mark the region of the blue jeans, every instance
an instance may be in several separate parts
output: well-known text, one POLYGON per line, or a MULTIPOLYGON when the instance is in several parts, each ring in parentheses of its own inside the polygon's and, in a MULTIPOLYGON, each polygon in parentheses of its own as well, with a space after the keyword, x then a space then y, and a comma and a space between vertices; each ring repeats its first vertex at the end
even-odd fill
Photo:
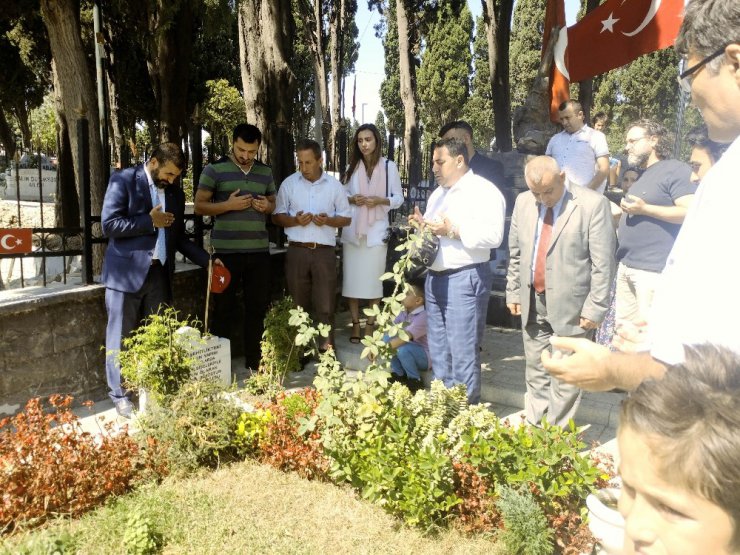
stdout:
POLYGON ((399 347, 391 360, 391 367, 394 374, 416 380, 421 380, 420 371, 428 369, 429 365, 428 359, 424 348, 420 344, 409 342, 399 347))
POLYGON ((443 381, 444 385, 449 388, 457 384, 466 385, 469 404, 480 403, 481 374, 480 347, 484 330, 493 277, 488 262, 484 262, 453 274, 445 275, 428 273, 425 284, 426 307, 428 322, 428 338, 432 370, 435 378, 443 381))

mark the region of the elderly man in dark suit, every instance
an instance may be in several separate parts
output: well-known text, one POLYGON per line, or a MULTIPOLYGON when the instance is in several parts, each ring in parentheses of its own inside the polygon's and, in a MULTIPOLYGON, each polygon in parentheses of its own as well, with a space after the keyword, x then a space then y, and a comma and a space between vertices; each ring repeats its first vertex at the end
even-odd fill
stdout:
POLYGON ((111 176, 105 197, 101 216, 103 232, 109 239, 104 262, 102 279, 106 287, 105 299, 108 316, 106 335, 106 372, 110 395, 120 416, 131 417, 132 405, 122 388, 120 369, 115 357, 121 346, 121 341, 149 315, 156 313, 161 304, 170 302, 172 297, 172 278, 175 267, 175 250, 179 251, 200 266, 207 266, 208 253, 184 237, 184 192, 175 183, 185 166, 185 158, 179 146, 173 143, 165 143, 158 146, 147 163, 116 172, 111 176))
POLYGON ((554 335, 572 337, 591 337, 606 313, 609 302, 609 292, 615 270, 615 233, 610 214, 609 202, 604 196, 584 187, 566 186, 566 178, 555 160, 547 155, 531 159, 525 169, 525 180, 530 190, 519 195, 514 206, 509 235, 510 260, 508 269, 506 298, 507 306, 513 315, 521 315, 526 363, 526 415, 529 423, 538 425, 545 415, 551 424, 565 426, 575 413, 581 396, 579 389, 551 377, 542 366, 540 358, 543 351, 549 348, 549 339, 554 335))

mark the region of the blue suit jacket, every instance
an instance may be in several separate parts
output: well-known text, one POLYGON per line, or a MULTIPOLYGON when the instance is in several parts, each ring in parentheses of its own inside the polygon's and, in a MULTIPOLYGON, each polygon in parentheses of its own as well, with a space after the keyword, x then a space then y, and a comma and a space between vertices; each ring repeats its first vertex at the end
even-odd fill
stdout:
MULTIPOLYGON (((115 172, 111 177, 104 200, 101 218, 103 232, 109 239, 104 261, 102 279, 107 288, 129 293, 140 291, 148 272, 154 252, 157 236, 150 213, 153 207, 150 189, 143 165, 115 172)), ((174 272, 176 250, 200 266, 207 266, 208 254, 184 236, 184 193, 179 187, 173 185, 165 188, 165 210, 174 214, 174 224, 165 230, 167 259, 166 264, 170 281, 174 272)))

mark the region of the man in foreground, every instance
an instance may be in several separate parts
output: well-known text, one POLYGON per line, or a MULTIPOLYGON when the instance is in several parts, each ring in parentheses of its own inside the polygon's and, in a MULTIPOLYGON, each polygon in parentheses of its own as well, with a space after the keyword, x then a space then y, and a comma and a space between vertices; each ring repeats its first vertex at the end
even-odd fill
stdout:
POLYGON ((531 160, 525 168, 525 179, 530 191, 519 194, 514 208, 509 234, 509 262, 507 278, 506 303, 512 315, 521 315, 526 365, 526 414, 529 424, 538 425, 544 416, 552 424, 564 426, 574 417, 582 393, 578 388, 551 377, 542 366, 540 359, 542 352, 549 348, 549 339, 555 334, 562 337, 593 337, 594 331, 605 317, 609 304, 609 294, 615 268, 614 254, 615 236, 608 200, 604 196, 587 189, 578 187, 566 188, 566 177, 552 157, 541 156, 531 160))
POLYGON ((103 266, 102 280, 106 287, 105 299, 108 318, 106 333, 106 373, 110 396, 119 415, 126 418, 130 417, 133 407, 122 386, 120 368, 116 358, 123 340, 148 316, 157 312, 162 304, 172 302, 172 282, 175 266, 175 249, 202 267, 208 265, 208 253, 184 237, 184 192, 174 183, 185 167, 185 158, 179 146, 173 143, 165 143, 158 146, 147 163, 116 172, 111 176, 104 200, 101 218, 103 232, 109 239, 103 266))
POLYGON ((472 405, 480 402, 480 349, 492 283, 492 274, 489 263, 490 249, 498 247, 503 239, 505 212, 505 202, 502 194, 493 184, 470 171, 468 164, 468 152, 464 142, 453 138, 439 140, 435 146, 433 171, 438 185, 430 197, 423 218, 417 207, 409 219, 415 226, 424 226, 440 238, 439 250, 426 278, 425 291, 428 326, 427 332, 432 369, 435 378, 443 381, 447 388, 460 383, 466 385, 468 400, 472 405))
MULTIPOLYGON (((298 171, 286 178, 278 191, 276 208, 272 218, 274 223, 284 228, 289 241, 285 264, 285 272, 288 290, 295 304, 308 312, 313 308, 313 313, 317 321, 333 327, 337 278, 336 255, 336 239, 337 229, 349 225, 351 221, 351 211, 345 190, 339 181, 323 171, 321 147, 315 140, 301 140, 297 146, 298 171)), ((327 341, 319 347, 323 350, 333 345, 333 328, 327 341)))

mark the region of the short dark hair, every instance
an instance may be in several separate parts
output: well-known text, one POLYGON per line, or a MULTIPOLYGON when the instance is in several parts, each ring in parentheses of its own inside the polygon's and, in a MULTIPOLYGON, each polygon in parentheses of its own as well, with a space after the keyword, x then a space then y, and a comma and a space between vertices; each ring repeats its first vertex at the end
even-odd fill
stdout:
POLYGON ((687 141, 692 148, 700 148, 706 150, 709 154, 715 164, 720 159, 729 145, 726 144, 718 143, 709 139, 706 126, 699 126, 692 129, 687 133, 686 138, 687 141))
POLYGON ((622 403, 619 425, 646 437, 666 482, 679 484, 717 505, 727 513, 734 524, 732 547, 740 548, 740 432, 740 355, 727 348, 708 344, 685 347, 685 362, 668 368, 662 380, 646 380, 622 403))
POLYGON ((185 169, 186 165, 185 157, 181 148, 177 143, 167 142, 157 146, 152 153, 151 158, 157 160, 161 165, 171 162, 181 171, 185 169))
POLYGON ((592 121, 594 124, 598 122, 602 122, 606 124, 608 120, 608 115, 604 112, 602 111, 597 113, 593 116, 592 121))
POLYGON ((297 142, 296 148, 296 152, 301 151, 311 150, 313 153, 316 159, 321 159, 322 155, 321 146, 317 141, 310 139, 302 139, 297 142))
POLYGON ((469 158, 467 148, 464 142, 456 138, 439 139, 435 144, 435 149, 443 148, 447 148, 449 153, 452 157, 463 156, 466 167, 469 163, 469 158))
POLYGON ((668 159, 672 156, 672 145, 669 139, 667 129, 661 124, 653 120, 647 119, 640 119, 629 124, 627 130, 636 127, 644 129, 647 135, 651 137, 657 137, 658 139, 654 149, 657 158, 661 160, 668 159))
POLYGON ((572 99, 568 99, 560 104, 558 107, 558 112, 566 110, 570 105, 576 113, 583 111, 582 105, 578 100, 572 99))
POLYGON ((237 125, 234 129, 232 135, 232 142, 234 142, 238 139, 240 139, 246 143, 252 143, 256 142, 261 145, 262 139, 262 133, 257 127, 251 124, 242 123, 237 125))
MULTIPOLYGON (((687 56, 690 52, 698 57, 702 58, 710 55, 729 44, 740 41, 738 34, 740 29, 740 3, 736 0, 692 0, 686 6, 681 27, 675 42, 675 49, 680 56, 687 56)), ((720 59, 715 59, 706 65, 714 73, 721 63, 720 59)))
POLYGON ((471 138, 474 136, 474 132, 472 126, 467 122, 463 120, 456 120, 458 121, 453 121, 446 124, 440 129, 439 133, 439 137, 443 137, 448 131, 455 129, 459 129, 465 131, 471 138))

